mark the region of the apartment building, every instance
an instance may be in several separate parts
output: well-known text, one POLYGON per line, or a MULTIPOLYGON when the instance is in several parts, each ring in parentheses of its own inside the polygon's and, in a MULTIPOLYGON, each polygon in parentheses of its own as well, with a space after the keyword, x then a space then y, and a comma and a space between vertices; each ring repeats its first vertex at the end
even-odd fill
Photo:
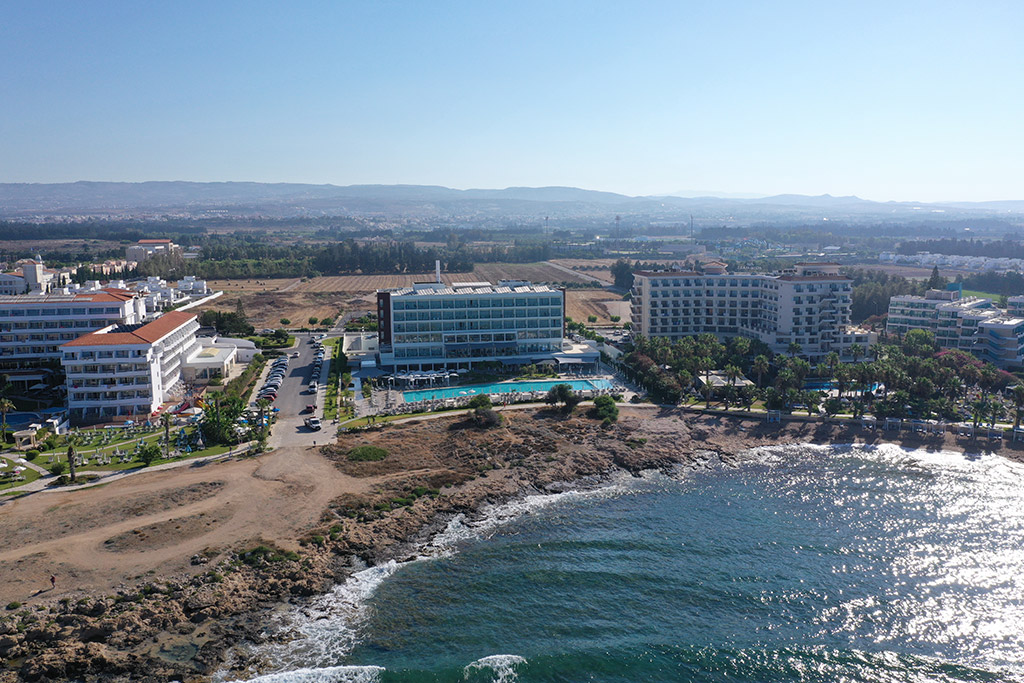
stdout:
POLYGON ((175 244, 169 239, 141 239, 136 244, 131 246, 126 249, 126 260, 141 263, 154 257, 163 255, 172 256, 182 256, 182 249, 179 245, 175 244))
POLYGON ((915 329, 931 331, 940 346, 947 349, 957 349, 972 353, 981 359, 1003 368, 1024 367, 1024 296, 1009 297, 1007 310, 998 309, 991 298, 977 297, 963 297, 959 290, 939 290, 931 289, 923 296, 903 295, 891 297, 886 328, 887 333, 901 336, 915 329))
POLYGON ((181 379, 183 366, 202 349, 195 336, 199 327, 195 314, 173 310, 148 323, 110 325, 63 344, 61 362, 66 375, 69 415, 73 422, 85 423, 125 418, 147 419, 170 397, 181 379))
POLYGON ((99 287, 89 290, 73 291, 68 289, 55 293, 41 293, 12 296, 0 296, 0 368, 11 368, 38 365, 57 361, 61 358, 60 346, 85 334, 112 324, 134 324, 142 321, 145 316, 145 304, 136 293, 120 289, 99 287))
POLYGON ((35 259, 23 259, 17 262, 14 269, 9 272, 0 273, 0 295, 7 296, 14 296, 28 293, 37 294, 45 294, 55 289, 69 285, 77 268, 47 268, 39 257, 35 259))
POLYGON ((378 316, 379 366, 398 370, 468 369, 481 362, 498 362, 508 365, 519 365, 549 361, 564 365, 594 364, 599 353, 572 344, 563 338, 564 291, 523 281, 501 281, 496 285, 486 282, 472 282, 451 284, 423 283, 400 289, 380 290, 377 294, 378 316))
POLYGON ((647 272, 635 273, 631 304, 633 328, 643 336, 677 338, 710 333, 722 340, 743 336, 762 341, 775 353, 786 354, 791 343, 800 344, 802 354, 813 358, 834 352, 845 358, 851 357, 851 347, 856 344, 865 349, 876 342, 875 333, 850 325, 852 281, 839 273, 839 265, 834 263, 799 263, 789 270, 775 274, 729 273, 724 262, 704 263, 703 271, 647 272))

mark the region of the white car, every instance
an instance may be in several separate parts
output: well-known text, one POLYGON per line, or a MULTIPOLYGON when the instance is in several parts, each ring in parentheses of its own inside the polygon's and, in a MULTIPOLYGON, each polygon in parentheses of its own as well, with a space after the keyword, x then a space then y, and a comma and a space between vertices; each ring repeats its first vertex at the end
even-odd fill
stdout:
POLYGON ((311 430, 318 431, 322 428, 322 424, 320 419, 315 417, 307 418, 305 421, 306 426, 310 428, 311 430))

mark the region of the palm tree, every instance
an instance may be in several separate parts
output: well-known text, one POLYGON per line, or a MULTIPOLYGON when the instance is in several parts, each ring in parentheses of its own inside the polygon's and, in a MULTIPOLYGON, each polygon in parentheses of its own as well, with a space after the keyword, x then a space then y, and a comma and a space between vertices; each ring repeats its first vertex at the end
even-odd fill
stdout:
POLYGON ((825 358, 825 365, 827 366, 832 377, 834 377, 837 368, 840 364, 840 356, 834 351, 827 354, 825 358))
POLYGON ((0 437, 3 441, 0 445, 1 448, 6 446, 6 440, 7 426, 6 417, 8 413, 16 409, 16 407, 12 401, 4 397, 0 399, 0 417, 2 417, 2 430, 0 430, 0 437))
POLYGON ((173 419, 170 414, 165 413, 160 416, 160 422, 164 429, 164 459, 169 459, 169 448, 170 444, 169 439, 170 429, 173 419))
POLYGON ((706 409, 710 409, 711 396, 712 390, 710 376, 713 365, 712 359, 708 357, 703 357, 698 360, 698 367, 704 374, 706 409))
POLYGON ((791 342, 788 346, 788 351, 791 357, 795 357, 802 352, 802 347, 799 343, 795 342, 791 342))
POLYGON ((67 457, 69 469, 70 480, 73 484, 76 480, 77 475, 76 470, 76 462, 77 456, 76 449, 79 439, 77 434, 68 433, 66 437, 67 449, 67 457))
POLYGON ((981 398, 974 401, 972 405, 972 411, 973 425, 975 429, 978 427, 980 422, 989 414, 990 410, 988 399, 981 398))
POLYGON ((259 399, 257 402, 257 406, 259 410, 259 426, 259 440, 261 444, 265 446, 269 428, 268 413, 271 403, 266 399, 259 399))
POLYGON ((758 388, 762 388, 762 377, 769 371, 770 363, 769 359, 764 355, 762 354, 755 357, 750 368, 757 375, 757 380, 758 388))
POLYGON ((1022 413, 1024 413, 1024 385, 1019 384, 1012 387, 1012 396, 1015 409, 1015 415, 1014 430, 1019 429, 1022 417, 1022 413))
POLYGON ((864 356, 865 352, 864 348, 859 344, 853 344, 850 348, 850 352, 853 359, 855 363, 858 362, 860 358, 864 356))

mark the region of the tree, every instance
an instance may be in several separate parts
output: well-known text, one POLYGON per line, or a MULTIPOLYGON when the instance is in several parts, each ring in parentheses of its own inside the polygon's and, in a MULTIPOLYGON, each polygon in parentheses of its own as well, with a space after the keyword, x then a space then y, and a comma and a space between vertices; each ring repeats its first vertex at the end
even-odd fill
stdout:
POLYGON ((160 417, 160 423, 164 430, 164 457, 166 460, 169 456, 170 440, 170 430, 173 420, 172 416, 167 413, 163 413, 160 417))
POLYGON ((710 409, 712 389, 711 381, 710 377, 714 364, 711 358, 707 357, 703 357, 698 360, 698 368, 703 373, 706 405, 706 409, 710 409))
POLYGON ((796 357, 798 355, 802 352, 802 347, 799 343, 795 342, 790 342, 787 348, 788 352, 792 357, 796 357))
POLYGON ((614 315, 610 316, 610 321, 613 323, 619 323, 621 319, 621 316, 617 315, 614 315))
POLYGON ((269 400, 261 398, 256 403, 258 410, 258 444, 260 453, 265 451, 267 446, 267 439, 269 435, 269 414, 271 403, 269 400))
POLYGON ((575 407, 581 400, 579 396, 574 392, 569 384, 562 383, 552 386, 545 398, 546 403, 550 405, 562 404, 562 412, 567 414, 572 412, 575 407))
POLYGON ((310 316, 308 319, 308 323, 312 326, 317 324, 319 322, 319 318, 315 316, 310 316))
POLYGON ((935 334, 927 330, 915 329, 907 332, 903 341, 903 348, 905 353, 910 356, 914 356, 923 358, 932 356, 936 350, 935 334))
POLYGON ((502 416, 496 411, 488 407, 476 407, 472 414, 474 422, 479 426, 485 428, 492 428, 501 425, 502 421, 502 416))
POLYGON ((762 377, 769 371, 770 365, 769 359, 764 355, 759 355, 754 358, 750 369, 756 374, 758 387, 762 388, 762 377))
POLYGON ((633 269, 628 260, 623 259, 619 259, 612 265, 610 269, 614 282, 614 286, 619 289, 630 290, 633 283, 633 269))
POLYGON ((927 284, 927 289, 944 289, 947 283, 946 279, 940 275, 938 267, 934 266, 930 277, 927 284))
POLYGON ((618 420, 619 410, 611 396, 603 395, 597 397, 594 401, 594 405, 591 411, 592 416, 603 421, 613 422, 618 420))
POLYGON ((142 446, 139 453, 138 458, 146 467, 150 466, 155 460, 159 459, 161 452, 160 447, 155 443, 149 442, 142 446))
POLYGON ((825 400, 823 406, 826 414, 830 419, 842 411, 842 400, 836 397, 830 397, 825 400))
POLYGON ((286 318, 281 318, 280 321, 279 321, 281 325, 286 326, 290 325, 291 323, 290 319, 286 318))
POLYGON ((1018 384, 1013 387, 1012 392, 1012 396, 1015 410, 1014 417, 1014 430, 1019 429, 1022 417, 1024 413, 1024 385, 1018 384))
POLYGON ((467 403, 467 407, 472 409, 485 408, 492 408, 492 402, 490 398, 487 394, 479 394, 469 399, 471 400, 467 403))
POLYGON ((4 440, 6 444, 7 426, 6 419, 8 412, 14 411, 16 407, 13 402, 5 397, 0 397, 0 418, 2 418, 2 431, 0 431, 0 435, 4 440))
POLYGON ((850 352, 853 359, 855 363, 859 361, 860 358, 864 356, 865 352, 863 346, 859 344, 853 344, 850 348, 850 352))
POLYGON ((588 323, 592 324, 597 323, 598 319, 599 318, 595 315, 588 315, 588 323))
POLYGON ((67 449, 67 456, 70 478, 71 482, 75 482, 77 477, 76 468, 76 460, 77 458, 76 447, 79 443, 79 436, 76 434, 68 433, 66 437, 67 449))
POLYGON ((820 394, 816 391, 808 391, 802 393, 802 398, 807 408, 808 416, 812 416, 816 413, 821 402, 820 394))

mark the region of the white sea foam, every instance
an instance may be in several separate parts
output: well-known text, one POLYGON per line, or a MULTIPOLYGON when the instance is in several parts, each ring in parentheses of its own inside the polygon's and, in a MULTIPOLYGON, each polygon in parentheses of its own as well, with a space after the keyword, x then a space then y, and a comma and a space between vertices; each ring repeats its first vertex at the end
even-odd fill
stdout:
POLYGON ((488 670, 493 671, 495 677, 491 678, 492 683, 511 683, 517 679, 516 667, 526 663, 526 659, 518 655, 504 654, 499 654, 480 658, 463 668, 464 680, 471 680, 477 672, 488 670))
POLYGON ((250 679, 250 683, 375 683, 380 680, 380 673, 385 669, 375 666, 332 666, 321 668, 305 668, 279 673, 265 675, 250 679))
MULTIPOLYGON (((368 600, 385 579, 410 562, 427 561, 451 556, 463 545, 490 537, 502 527, 524 515, 557 505, 621 493, 628 486, 629 474, 608 484, 591 489, 573 490, 551 494, 536 494, 502 504, 482 507, 479 518, 471 520, 461 513, 452 519, 445 528, 420 550, 415 559, 402 563, 391 561, 356 572, 330 592, 313 600, 290 615, 284 629, 294 631, 295 638, 288 642, 268 646, 265 654, 269 660, 279 662, 282 667, 303 665, 317 667, 307 671, 331 671, 337 668, 330 665, 342 660, 356 646, 361 628, 369 616, 368 600)), ((487 666, 485 659, 469 665, 487 666)))

